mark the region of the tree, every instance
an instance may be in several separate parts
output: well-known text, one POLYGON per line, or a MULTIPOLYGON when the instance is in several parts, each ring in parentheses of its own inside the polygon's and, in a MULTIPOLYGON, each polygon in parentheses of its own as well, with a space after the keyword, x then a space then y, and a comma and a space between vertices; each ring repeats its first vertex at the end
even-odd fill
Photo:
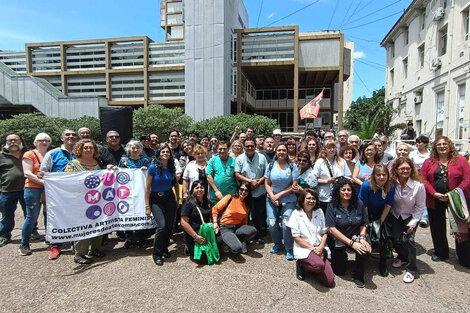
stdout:
POLYGON ((192 118, 185 114, 181 108, 167 108, 161 105, 149 105, 149 106, 135 110, 133 113, 133 133, 135 138, 139 138, 140 135, 146 133, 146 134, 157 133, 161 142, 165 141, 168 137, 168 132, 174 129, 184 133, 191 124, 192 122, 192 118))
MULTIPOLYGON (((346 112, 344 118, 344 128, 363 133, 368 137, 371 127, 375 133, 375 128, 379 127, 383 129, 384 134, 391 135, 396 129, 405 127, 404 124, 396 124, 392 125, 393 120, 396 116, 398 112, 393 106, 385 103, 385 89, 383 86, 382 88, 373 92, 372 97, 360 97, 355 101, 353 101, 350 107, 346 112)), ((371 139, 370 138, 360 136, 364 139, 371 139)))
POLYGON ((221 116, 208 119, 197 122, 191 125, 189 129, 198 132, 199 135, 216 136, 220 139, 225 140, 229 140, 233 132, 236 125, 240 123, 240 132, 244 132, 249 127, 253 128, 255 134, 271 134, 274 129, 279 128, 275 120, 259 115, 251 115, 243 113, 235 115, 221 116))

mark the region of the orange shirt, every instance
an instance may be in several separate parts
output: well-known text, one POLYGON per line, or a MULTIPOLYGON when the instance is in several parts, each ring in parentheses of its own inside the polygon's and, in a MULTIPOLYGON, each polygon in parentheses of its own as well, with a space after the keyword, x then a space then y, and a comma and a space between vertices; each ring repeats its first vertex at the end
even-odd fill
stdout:
POLYGON ((248 222, 248 215, 249 211, 245 204, 241 199, 237 197, 233 197, 230 195, 225 195, 217 204, 213 206, 212 211, 212 216, 214 221, 217 217, 219 212, 220 211, 227 207, 223 213, 219 223, 222 225, 246 225, 248 222))
MULTIPOLYGON (((31 151, 27 151, 23 156, 23 159, 27 159, 32 161, 33 163, 33 168, 32 173, 36 175, 39 171, 40 165, 43 160, 43 156, 38 152, 34 153, 32 149, 31 151)), ((44 188, 44 186, 36 183, 27 178, 26 177, 25 183, 25 187, 32 188, 44 188)))

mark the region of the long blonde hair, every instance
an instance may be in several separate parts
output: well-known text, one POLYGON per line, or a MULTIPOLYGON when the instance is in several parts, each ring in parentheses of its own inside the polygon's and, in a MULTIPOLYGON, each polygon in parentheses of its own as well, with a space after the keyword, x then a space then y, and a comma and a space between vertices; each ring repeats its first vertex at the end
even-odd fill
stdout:
POLYGON ((331 140, 327 140, 324 144, 322 150, 320 154, 320 158, 322 158, 326 163, 327 157, 326 149, 331 147, 335 147, 335 154, 334 159, 337 163, 339 168, 342 170, 346 164, 345 160, 341 157, 339 156, 337 151, 336 149, 336 145, 335 141, 331 140))

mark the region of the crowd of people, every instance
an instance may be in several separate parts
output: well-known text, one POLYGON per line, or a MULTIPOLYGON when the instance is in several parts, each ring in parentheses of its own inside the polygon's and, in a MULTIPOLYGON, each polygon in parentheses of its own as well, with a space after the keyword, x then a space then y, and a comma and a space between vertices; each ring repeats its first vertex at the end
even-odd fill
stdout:
MULTIPOLYGON (((43 178, 45 172, 69 172, 105 169, 130 168, 146 171, 145 198, 145 214, 154 218, 156 226, 154 230, 119 231, 116 236, 124 242, 124 248, 139 248, 151 235, 155 235, 152 254, 155 264, 161 266, 171 255, 169 248, 179 227, 184 231, 185 253, 197 262, 218 261, 218 251, 212 253, 214 249, 233 254, 246 253, 255 244, 264 245, 269 233, 271 243, 270 253, 284 255, 288 261, 296 260, 296 277, 302 281, 306 271, 314 273, 325 286, 333 287, 335 275, 344 275, 347 271, 348 251, 355 256, 353 279, 358 287, 365 287, 364 271, 373 250, 379 253, 378 269, 381 276, 389 275, 387 259, 397 253, 390 266, 397 268, 405 267, 403 282, 412 283, 417 274, 415 234, 419 226, 430 229, 434 250, 431 261, 442 261, 449 258, 446 212, 455 238, 458 261, 470 269, 470 248, 467 201, 470 197, 470 164, 460 155, 448 137, 438 137, 429 149, 429 139, 424 136, 416 137, 416 147, 400 142, 394 152, 390 147, 388 137, 380 133, 367 143, 344 130, 323 132, 306 131, 303 138, 284 138, 278 128, 270 135, 255 134, 251 127, 242 133, 237 125, 229 142, 190 131, 186 141, 178 130, 168 132, 168 142, 160 143, 158 134, 144 134, 137 140, 130 140, 123 148, 118 131, 109 131, 106 135, 106 145, 99 146, 90 137, 90 130, 84 127, 77 130, 65 129, 61 135, 62 146, 48 151, 52 138, 46 133, 37 134, 32 150, 27 151, 20 135, 13 133, 7 135, 0 156, 1 197, 0 247, 10 243, 15 221, 15 211, 19 202, 25 218, 22 228, 19 256, 31 255, 30 241, 43 238, 38 232, 38 217, 43 206, 44 227, 47 223, 43 178)), ((74 262, 86 265, 105 255, 101 246, 108 241, 108 234, 74 242, 74 262)), ((63 247, 62 243, 49 242, 49 260, 58 259, 63 247)))

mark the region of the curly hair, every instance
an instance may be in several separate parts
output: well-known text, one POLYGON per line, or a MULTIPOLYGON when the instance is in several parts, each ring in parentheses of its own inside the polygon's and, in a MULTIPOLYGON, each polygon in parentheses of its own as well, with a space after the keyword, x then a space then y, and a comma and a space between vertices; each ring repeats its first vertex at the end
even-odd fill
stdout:
POLYGON ((176 172, 175 164, 175 160, 172 153, 170 146, 166 143, 163 143, 160 147, 156 152, 155 156, 152 161, 155 165, 157 174, 161 177, 162 176, 163 168, 163 164, 160 159, 160 155, 161 153, 164 149, 168 149, 170 153, 170 157, 168 161, 168 170, 169 168, 171 174, 174 176, 176 172))
POLYGON ((193 149, 193 155, 197 155, 197 154, 201 153, 205 155, 207 154, 207 149, 203 146, 199 144, 197 144, 193 149))
POLYGON ((348 144, 341 147, 339 155, 344 159, 344 153, 347 151, 352 151, 352 160, 353 158, 354 160, 358 153, 358 150, 354 147, 349 144, 348 144))
POLYGON ((358 207, 358 195, 356 190, 353 185, 353 183, 351 180, 344 177, 340 177, 333 183, 332 198, 332 204, 336 207, 340 207, 341 205, 340 190, 343 186, 348 185, 351 189, 352 195, 351 193, 351 198, 349 201, 349 206, 355 209, 358 207))
POLYGON ((405 163, 409 165, 411 169, 410 178, 414 180, 415 181, 422 182, 422 179, 416 168, 413 161, 408 157, 400 157, 398 158, 397 158, 392 167, 391 174, 390 172, 391 181, 396 184, 399 184, 398 175, 398 167, 405 163))
POLYGON ((459 154, 450 138, 446 136, 440 136, 433 142, 431 150, 430 157, 432 163, 440 161, 439 160, 439 155, 437 149, 437 142, 441 140, 444 140, 449 146, 449 153, 448 158, 454 163, 456 163, 458 158, 459 154))
POLYGON ((378 172, 384 172, 387 176, 387 181, 382 188, 386 194, 390 191, 391 185, 390 173, 387 167, 387 166, 384 165, 380 163, 374 166, 372 173, 368 178, 369 183, 371 188, 374 193, 379 189, 375 178, 375 174, 378 172))
POLYGON ((94 159, 98 159, 100 153, 97 145, 94 140, 90 139, 81 139, 75 144, 73 150, 73 154, 78 158, 82 156, 83 148, 86 143, 92 143, 94 150, 93 157, 94 159))

